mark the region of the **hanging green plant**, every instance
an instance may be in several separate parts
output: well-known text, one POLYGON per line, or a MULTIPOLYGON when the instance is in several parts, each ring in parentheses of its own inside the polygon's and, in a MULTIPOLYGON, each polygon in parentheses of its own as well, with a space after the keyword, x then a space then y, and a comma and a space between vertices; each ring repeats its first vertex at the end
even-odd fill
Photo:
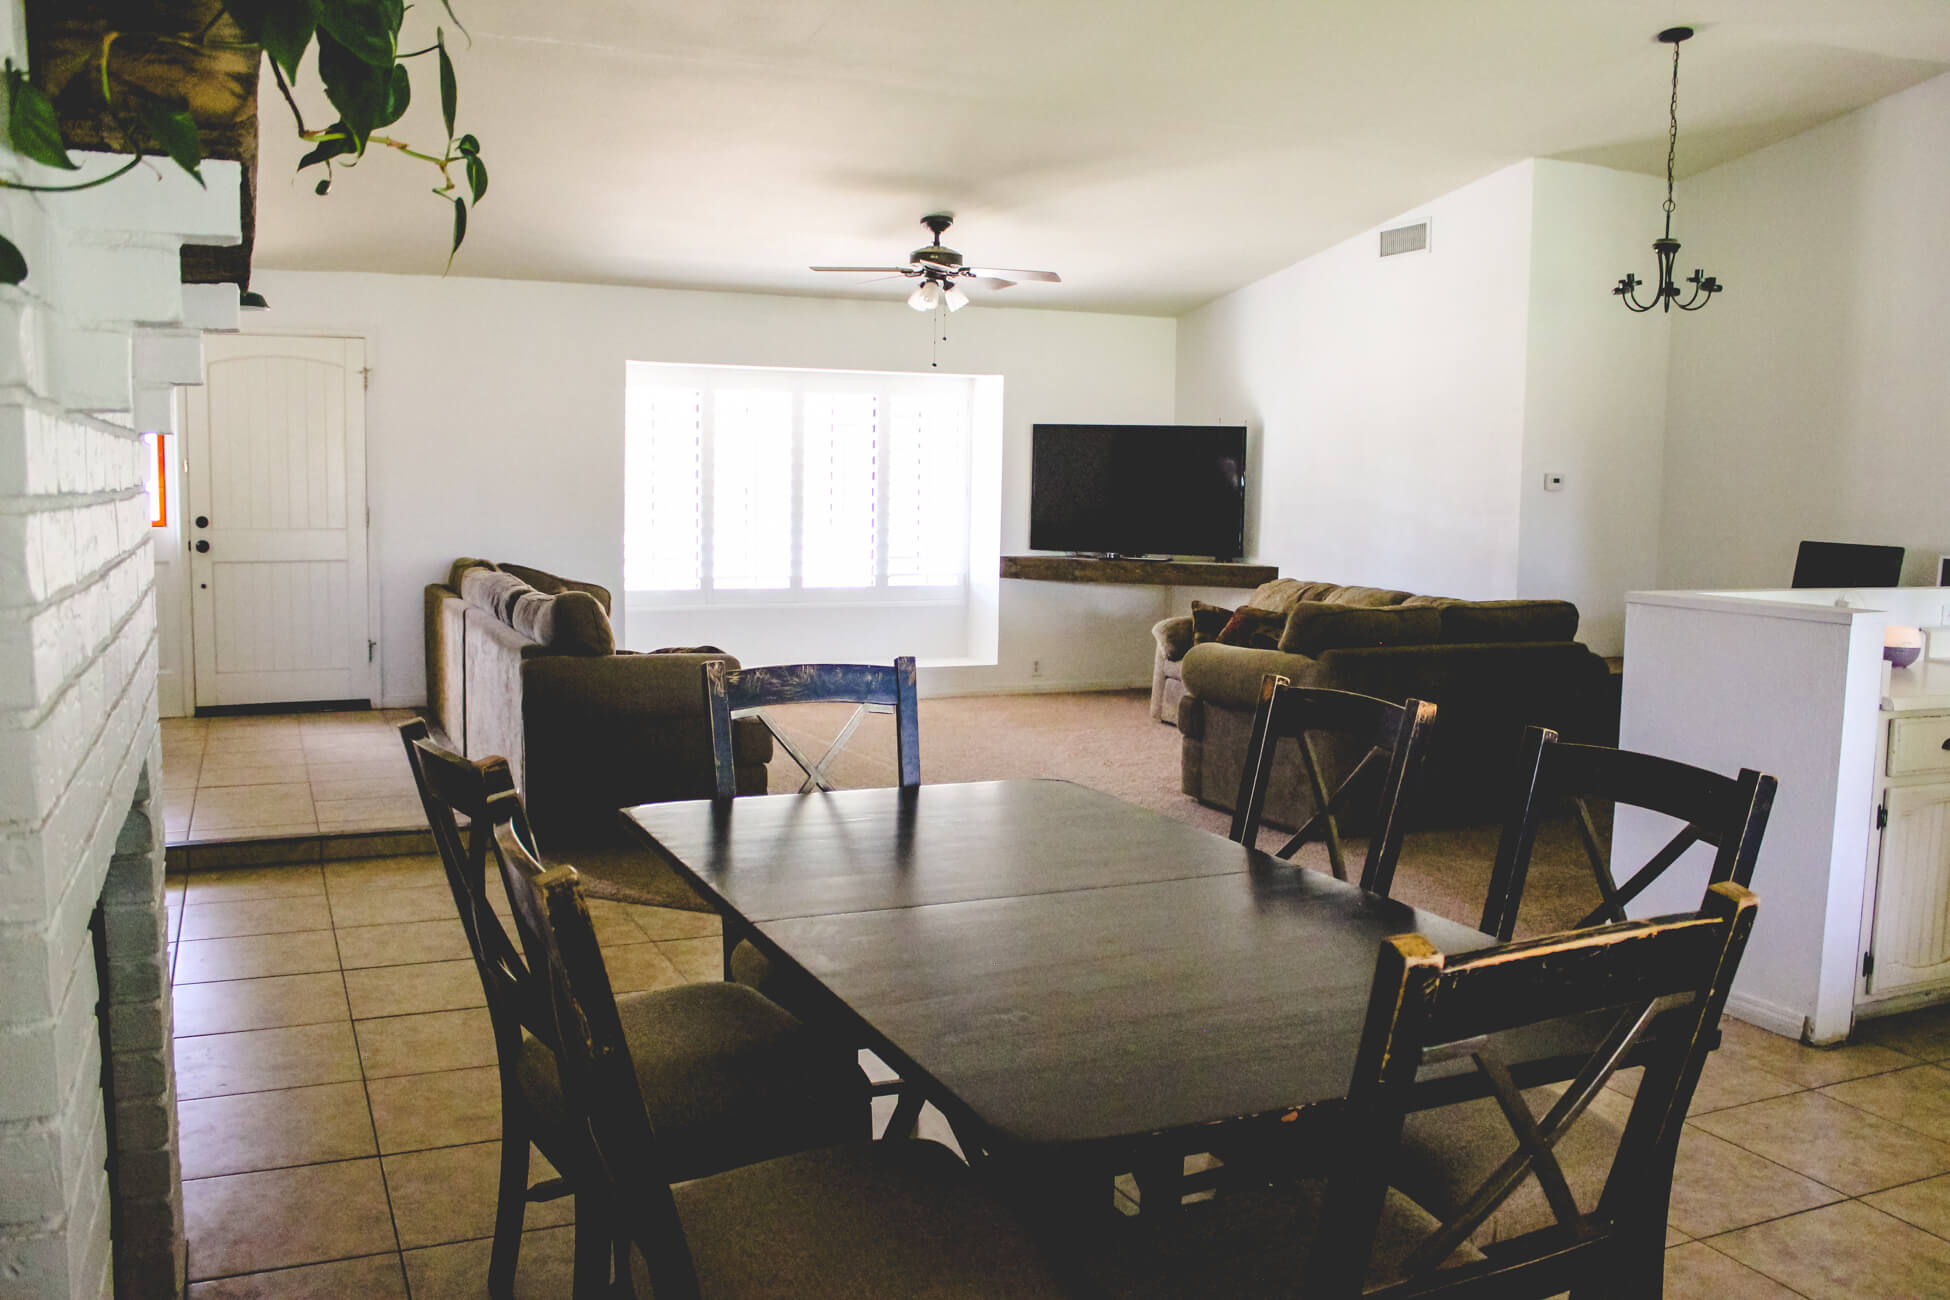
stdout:
MULTIPOLYGON (((313 192, 328 195, 339 167, 355 165, 375 145, 431 166, 439 175, 433 194, 452 204, 453 218, 448 267, 466 235, 468 210, 487 193, 488 174, 476 136, 456 133, 458 80, 442 27, 424 48, 401 51, 398 38, 407 7, 402 0, 184 0, 201 18, 185 34, 123 31, 104 21, 85 68, 68 68, 68 85, 85 88, 86 137, 132 156, 112 173, 75 183, 38 185, 0 176, 0 188, 52 193, 86 189, 111 182, 153 158, 166 158, 202 184, 206 142, 188 98, 187 74, 139 77, 125 80, 121 64, 138 58, 154 64, 158 50, 191 58, 217 56, 234 68, 256 69, 261 52, 301 139, 312 146, 297 168, 324 168, 313 192), (413 90, 410 61, 433 60, 446 139, 439 151, 425 150, 386 132, 408 110, 413 90), (308 124, 292 90, 308 50, 317 50, 317 76, 337 120, 317 129, 308 124), (144 50, 137 56, 123 52, 137 44, 144 50)), ((63 94, 60 106, 10 60, 4 64, 9 143, 18 154, 53 169, 77 171, 64 121, 74 122, 77 94, 63 94)), ((17 246, 0 235, 0 283, 18 284, 29 272, 17 246)), ((464 39, 467 35, 448 0, 440 3, 464 39)))

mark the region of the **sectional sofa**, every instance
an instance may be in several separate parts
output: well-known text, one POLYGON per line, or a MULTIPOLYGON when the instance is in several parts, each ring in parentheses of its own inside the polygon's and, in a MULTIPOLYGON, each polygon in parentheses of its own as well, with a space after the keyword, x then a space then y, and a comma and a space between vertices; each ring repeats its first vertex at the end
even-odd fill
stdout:
MULTIPOLYGON (((1166 619, 1155 626, 1154 716, 1175 721, 1181 733, 1182 789, 1208 805, 1233 808, 1261 680, 1266 673, 1281 673, 1298 685, 1352 690, 1396 701, 1413 696, 1436 703, 1440 714, 1428 761, 1412 799, 1422 820, 1450 822, 1500 819, 1519 736, 1529 723, 1555 727, 1566 739, 1607 740, 1606 701, 1612 697, 1607 662, 1575 640, 1579 615, 1574 604, 1553 600, 1465 601, 1392 590, 1280 579, 1256 589, 1240 613, 1201 611, 1208 625, 1203 637, 1193 616, 1166 619)), ((1293 827, 1312 813, 1312 798, 1290 753, 1269 786, 1267 820, 1293 827)), ((1348 756, 1328 754, 1330 768, 1348 756)))
MULTIPOLYGON (((504 755, 537 828, 571 838, 592 825, 609 825, 619 807, 668 799, 710 797, 714 784, 701 669, 711 659, 739 667, 737 659, 714 649, 645 653, 616 650, 607 589, 526 567, 464 558, 454 562, 446 582, 428 585, 424 596, 429 710, 452 742, 470 758, 504 755)), ((733 731, 740 793, 764 793, 772 740, 757 720, 738 720, 733 731)))

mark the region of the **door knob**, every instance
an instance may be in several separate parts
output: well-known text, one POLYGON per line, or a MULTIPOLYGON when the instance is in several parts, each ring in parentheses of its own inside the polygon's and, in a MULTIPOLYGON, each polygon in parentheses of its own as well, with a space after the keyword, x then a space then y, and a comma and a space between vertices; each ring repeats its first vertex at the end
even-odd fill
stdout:
POLYGON ((206 540, 197 540, 194 544, 194 549, 200 553, 207 553, 210 549, 210 543, 206 540))
POLYGON ((209 522, 207 516, 203 515, 197 515, 194 520, 195 527, 202 528, 208 527, 209 522))

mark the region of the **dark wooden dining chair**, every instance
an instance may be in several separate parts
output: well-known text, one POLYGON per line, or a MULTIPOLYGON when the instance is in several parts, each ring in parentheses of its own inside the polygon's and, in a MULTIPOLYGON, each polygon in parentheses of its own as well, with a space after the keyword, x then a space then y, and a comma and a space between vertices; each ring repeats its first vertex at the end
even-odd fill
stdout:
POLYGON ((1569 801, 1601 902, 1580 920, 1579 926, 1626 919, 1625 906, 1696 844, 1705 843, 1716 850, 1708 882, 1749 886, 1778 783, 1773 776, 1745 768, 1734 778, 1671 759, 1635 751, 1562 742, 1555 731, 1533 726, 1524 732, 1512 806, 1501 833, 1485 909, 1478 928, 1507 941, 1513 936, 1541 817, 1569 801), (1593 800, 1629 805, 1669 816, 1682 824, 1673 837, 1622 884, 1615 881, 1590 807, 1593 800))
MULTIPOLYGON (((547 989, 525 963, 488 900, 487 870, 497 828, 535 854, 535 840, 503 758, 471 762, 431 742, 425 721, 414 720, 400 729, 422 802, 479 973, 495 1038, 502 1099, 501 1164, 488 1290, 496 1298, 512 1295, 526 1203, 575 1194, 577 1295, 598 1294, 611 1277, 612 1246, 619 1238, 586 1131, 564 1102, 547 989), (562 1175, 531 1187, 528 1182, 531 1143, 562 1175)), ((780 1154, 865 1137, 872 1131, 867 1084, 850 1050, 826 1040, 749 987, 710 983, 623 996, 621 1015, 676 1177, 695 1177, 780 1154)))
POLYGON ((852 1299, 885 1296, 1040 1298, 1068 1295, 1023 1227, 979 1186, 976 1175, 939 1144, 919 1140, 851 1144, 795 1154, 684 1182, 632 1054, 640 1049, 632 1040, 608 980, 576 873, 572 867, 543 868, 510 825, 495 828, 496 851, 529 967, 543 976, 568 1103, 585 1119, 610 1188, 611 1206, 634 1247, 630 1261, 635 1293, 646 1300, 852 1299))
POLYGON ((1112 1294, 1190 1296, 1293 1295, 1324 1298, 1472 1297, 1523 1300, 1559 1295, 1639 1297, 1660 1295, 1670 1188, 1682 1124, 1756 913, 1754 896, 1730 882, 1710 885, 1699 913, 1572 931, 1446 958, 1421 935, 1394 936, 1381 945, 1365 1027, 1325 1176, 1187 1206, 1170 1232, 1132 1233, 1129 1252, 1102 1265, 1112 1294), (1594 1047, 1563 1068, 1565 1083, 1541 1118, 1531 1110, 1498 1049, 1519 1031, 1583 1025, 1595 1017, 1607 1026, 1594 1047), (1622 1129, 1584 1204, 1572 1194, 1557 1156, 1569 1133, 1597 1118, 1591 1107, 1611 1077, 1628 1055, 1646 1067, 1622 1129), (1404 1176, 1403 1148, 1423 1118, 1448 1143, 1433 1196, 1426 1180, 1404 1176), (1541 1185, 1542 1220, 1485 1243, 1480 1230, 1522 1187, 1541 1185), (1417 1113, 1432 1087, 1486 1092, 1487 1097, 1417 1113))
POLYGON ((1293 739, 1312 800, 1313 814, 1275 855, 1287 859, 1308 842, 1324 839, 1334 876, 1349 880, 1339 822, 1364 786, 1376 788, 1368 847, 1359 884, 1370 892, 1388 896, 1404 832, 1404 797, 1421 765, 1437 712, 1435 704, 1410 698, 1402 704, 1341 690, 1295 687, 1281 674, 1268 674, 1263 678, 1229 837, 1255 847, 1279 741, 1293 739), (1345 776, 1331 792, 1327 788, 1325 760, 1319 746, 1324 739, 1352 758, 1345 776))
MULTIPOLYGON (((891 712, 894 718, 898 785, 905 790, 919 786, 917 681, 915 659, 904 655, 889 665, 833 664, 770 665, 728 671, 721 661, 703 664, 702 680, 713 745, 716 798, 735 798, 735 771, 731 721, 740 714, 762 720, 778 745, 806 773, 800 794, 833 790, 826 773, 868 712, 891 712), (850 703, 856 706, 821 758, 814 760, 763 710, 801 703, 850 703)), ((726 918, 723 940, 724 979, 748 984, 800 1014, 811 1014, 818 1001, 792 973, 778 969, 745 931, 726 918)), ((875 1096, 901 1095, 887 1136, 905 1136, 918 1119, 922 1099, 911 1090, 903 1093, 897 1080, 885 1079, 872 1085, 875 1096)))
POLYGON ((891 665, 833 664, 771 665, 727 671, 721 661, 704 664, 703 670, 706 709, 710 720, 717 798, 731 798, 736 792, 731 720, 738 715, 752 715, 763 721, 777 743, 805 774, 800 793, 832 790, 827 772, 868 712, 891 712, 895 720, 898 784, 905 788, 920 785, 915 659, 902 656, 891 665), (798 703, 851 703, 857 706, 821 758, 813 759, 763 710, 798 703))

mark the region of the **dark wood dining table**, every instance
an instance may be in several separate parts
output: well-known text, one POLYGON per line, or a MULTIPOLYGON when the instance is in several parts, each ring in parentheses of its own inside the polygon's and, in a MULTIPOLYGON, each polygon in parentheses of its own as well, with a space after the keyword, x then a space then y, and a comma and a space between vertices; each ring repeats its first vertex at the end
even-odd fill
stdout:
POLYGON ((1127 1171, 1143 1160, 1209 1149, 1210 1126, 1231 1121, 1322 1121, 1344 1096, 1364 1022, 1379 943, 1387 935, 1418 931, 1448 954, 1491 945, 1492 937, 1073 783, 1023 780, 642 805, 626 813, 647 844, 767 951, 823 989, 828 1012, 946 1113, 961 1140, 989 1154, 1032 1154, 1072 1169, 1127 1171))

